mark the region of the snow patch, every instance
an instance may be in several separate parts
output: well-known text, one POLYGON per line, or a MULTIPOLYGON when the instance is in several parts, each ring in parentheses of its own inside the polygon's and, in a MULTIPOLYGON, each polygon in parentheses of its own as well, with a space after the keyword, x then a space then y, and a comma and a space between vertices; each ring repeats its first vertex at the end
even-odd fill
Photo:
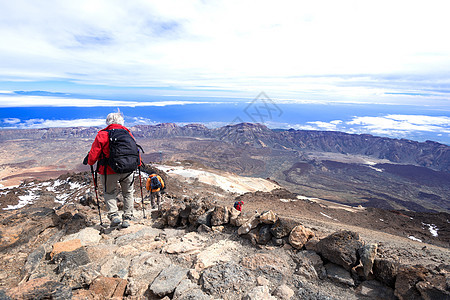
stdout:
POLYGON ((408 238, 415 241, 421 242, 423 241, 413 236, 409 236, 408 238))
POLYGON ((220 174, 208 171, 185 168, 180 166, 169 166, 159 165, 156 167, 170 175, 177 175, 185 178, 188 180, 197 180, 200 182, 219 187, 226 191, 241 194, 248 192, 262 191, 267 192, 279 187, 279 186, 265 179, 241 176, 234 174, 224 172, 220 174))
POLYGON ((320 213, 320 214, 330 219, 334 219, 332 217, 325 214, 321 212, 320 213))
POLYGON ((423 224, 423 225, 428 227, 428 229, 432 235, 432 236, 437 237, 438 237, 438 230, 439 230, 436 225, 432 224, 421 223, 423 224))
POLYGON ((383 172, 383 169, 376 168, 372 166, 370 166, 368 167, 378 172, 383 172))
POLYGON ((12 210, 21 208, 29 204, 34 203, 32 202, 38 198, 35 194, 34 194, 31 192, 30 191, 28 195, 18 196, 19 200, 18 204, 16 205, 9 205, 5 208, 2 209, 4 210, 12 210))

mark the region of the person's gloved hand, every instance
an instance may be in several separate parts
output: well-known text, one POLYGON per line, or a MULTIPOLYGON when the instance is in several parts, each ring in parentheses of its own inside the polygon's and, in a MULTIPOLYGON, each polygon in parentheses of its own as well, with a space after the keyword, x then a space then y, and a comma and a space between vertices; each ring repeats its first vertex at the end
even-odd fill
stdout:
POLYGON ((87 165, 88 163, 89 152, 84 159, 83 162, 84 165, 87 165))

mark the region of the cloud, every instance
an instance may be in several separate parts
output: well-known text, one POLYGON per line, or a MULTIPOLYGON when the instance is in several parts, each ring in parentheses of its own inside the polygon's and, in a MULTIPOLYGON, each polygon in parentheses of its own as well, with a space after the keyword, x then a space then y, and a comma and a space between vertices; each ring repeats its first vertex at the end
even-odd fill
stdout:
POLYGON ((6 118, 2 120, 3 122, 4 123, 9 124, 13 125, 11 124, 16 124, 20 122, 20 119, 16 118, 6 118))
POLYGON ((426 78, 439 79, 440 86, 448 89, 450 82, 447 71, 450 67, 450 42, 443 37, 443 28, 450 28, 450 20, 447 16, 448 6, 447 1, 433 1, 433 4, 406 1, 349 2, 323 1, 319 3, 290 0, 279 3, 268 1, 206 1, 194 0, 172 1, 130 1, 82 0, 74 2, 50 0, 43 3, 24 0, 3 1, 0 7, 0 33, 2 40, 0 55, 2 62, 0 77, 4 80, 23 81, 62 80, 92 85, 99 84, 107 86, 147 86, 189 88, 201 86, 207 88, 239 91, 244 95, 253 95, 262 90, 277 97, 323 99, 336 98, 356 98, 361 101, 404 101, 418 97, 416 89, 430 89, 431 97, 442 97, 435 94, 437 80, 422 81, 420 85, 412 85, 412 80, 407 78, 408 74, 417 74, 426 78))
POLYGON ((349 120, 334 120, 329 122, 319 121, 311 121, 304 124, 300 123, 295 124, 275 122, 269 122, 265 123, 269 128, 284 129, 292 128, 298 130, 303 130, 338 131, 354 134, 370 134, 378 136, 384 136, 394 138, 404 138, 421 141, 428 139, 442 142, 449 145, 450 137, 450 117, 445 116, 410 115, 392 114, 388 114, 383 116, 356 116, 349 120))
MULTIPOLYGON (((161 101, 154 101, 150 102, 146 101, 138 102, 140 101, 130 101, 110 100, 92 99, 61 97, 31 96, 4 96, 0 95, 0 107, 44 107, 48 106, 55 107, 131 107, 154 106, 160 107, 174 105, 199 104, 212 103, 205 101, 173 100, 161 101)), ((221 102, 213 102, 217 104, 221 102)))
POLYGON ((409 133, 417 131, 425 132, 450 133, 450 117, 444 116, 435 116, 413 115, 387 115, 380 117, 356 117, 351 121, 345 123, 349 125, 358 125, 359 130, 364 130, 378 134, 383 134, 387 132, 400 134, 403 133, 409 133))
POLYGON ((0 126, 5 128, 28 129, 42 128, 61 127, 82 127, 101 126, 105 125, 105 119, 83 119, 61 120, 32 119, 22 120, 14 118, 14 122, 11 122, 11 119, 2 119, 0 122, 0 126), (2 126, 2 123, 7 125, 6 126, 2 126))

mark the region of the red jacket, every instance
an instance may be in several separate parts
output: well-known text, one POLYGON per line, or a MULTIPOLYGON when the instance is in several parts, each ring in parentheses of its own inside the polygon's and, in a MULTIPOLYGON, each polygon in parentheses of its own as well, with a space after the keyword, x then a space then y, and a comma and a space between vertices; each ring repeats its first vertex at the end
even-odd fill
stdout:
MULTIPOLYGON (((117 124, 111 124, 104 129, 99 131, 93 143, 90 152, 89 150, 88 163, 90 165, 94 165, 102 156, 101 154, 103 153, 105 158, 108 158, 110 154, 109 145, 109 137, 108 132, 103 130, 118 129, 124 129, 128 131, 133 138, 134 138, 130 131, 125 127, 121 125, 117 124)), ((105 166, 101 165, 99 167, 99 173, 105 175, 105 166)), ((115 173, 110 166, 106 166, 107 168, 107 174, 115 174, 115 173)))

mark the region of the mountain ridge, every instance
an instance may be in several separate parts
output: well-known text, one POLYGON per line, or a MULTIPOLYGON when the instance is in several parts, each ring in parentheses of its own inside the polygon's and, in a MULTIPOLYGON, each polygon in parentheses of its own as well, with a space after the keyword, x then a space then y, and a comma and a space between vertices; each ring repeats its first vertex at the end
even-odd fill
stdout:
MULTIPOLYGON (((432 141, 421 142, 410 140, 375 136, 368 134, 353 134, 335 131, 287 130, 278 130, 270 129, 263 124, 243 123, 228 125, 218 128, 210 129, 201 124, 190 124, 183 126, 179 126, 173 123, 163 123, 156 125, 137 125, 129 128, 136 138, 159 138, 182 137, 207 138, 228 142, 233 144, 259 148, 289 149, 300 151, 317 151, 344 154, 363 155, 381 159, 386 159, 394 163, 411 164, 425 167, 440 171, 450 172, 450 146, 432 141)), ((70 127, 68 128, 14 129, 0 130, 0 141, 18 139, 83 138, 94 138, 99 128, 95 127, 70 127)))

